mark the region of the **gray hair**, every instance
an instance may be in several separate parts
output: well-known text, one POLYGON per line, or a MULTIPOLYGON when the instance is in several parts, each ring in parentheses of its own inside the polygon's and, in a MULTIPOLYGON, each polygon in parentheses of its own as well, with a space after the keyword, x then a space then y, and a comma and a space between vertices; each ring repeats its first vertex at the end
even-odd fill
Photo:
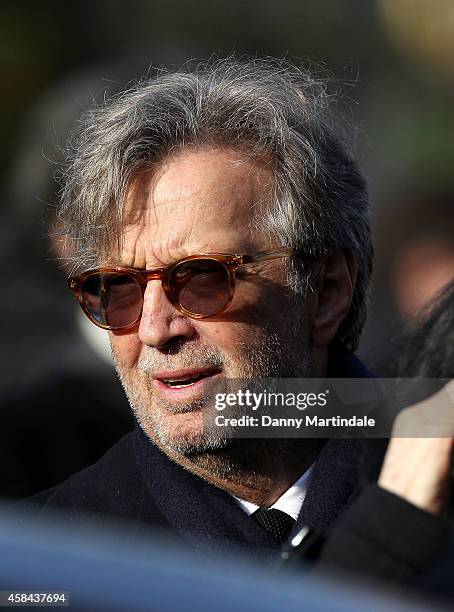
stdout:
MULTIPOLYGON (((67 164, 63 172, 63 187, 59 217, 68 235, 75 241, 78 264, 91 265, 119 244, 126 192, 133 175, 162 160, 173 148, 189 145, 208 144, 242 147, 251 156, 271 155, 274 167, 274 198, 260 223, 260 229, 278 238, 282 246, 302 251, 313 261, 333 249, 350 249, 358 264, 358 275, 350 311, 338 331, 337 338, 351 348, 356 348, 366 316, 368 284, 371 272, 373 251, 369 217, 369 202, 366 183, 338 129, 334 127, 331 96, 328 92, 328 81, 285 62, 271 59, 238 59, 231 57, 208 61, 175 73, 159 72, 156 78, 144 81, 87 113, 83 119, 81 132, 70 144, 67 164)), ((298 264, 292 263, 293 287, 303 288, 303 271, 298 264)))

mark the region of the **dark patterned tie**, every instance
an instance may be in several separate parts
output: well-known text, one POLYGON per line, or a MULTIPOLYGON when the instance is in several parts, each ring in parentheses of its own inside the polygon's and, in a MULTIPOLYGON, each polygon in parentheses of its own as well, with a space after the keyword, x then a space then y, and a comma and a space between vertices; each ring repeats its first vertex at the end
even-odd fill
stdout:
POLYGON ((269 533, 269 534, 277 543, 282 544, 287 540, 295 523, 294 519, 283 511, 276 509, 260 508, 251 515, 258 524, 269 533))

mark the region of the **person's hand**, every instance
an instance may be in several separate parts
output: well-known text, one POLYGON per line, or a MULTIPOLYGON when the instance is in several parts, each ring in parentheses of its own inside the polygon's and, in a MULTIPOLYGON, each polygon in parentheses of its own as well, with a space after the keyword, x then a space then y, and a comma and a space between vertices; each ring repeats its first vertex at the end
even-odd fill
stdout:
POLYGON ((427 511, 437 515, 442 513, 448 501, 451 469, 451 459, 454 443, 454 380, 451 380, 444 388, 430 398, 403 410, 395 420, 391 439, 378 482, 379 486, 395 494, 409 502, 427 511), (411 437, 419 434, 427 437, 411 437))

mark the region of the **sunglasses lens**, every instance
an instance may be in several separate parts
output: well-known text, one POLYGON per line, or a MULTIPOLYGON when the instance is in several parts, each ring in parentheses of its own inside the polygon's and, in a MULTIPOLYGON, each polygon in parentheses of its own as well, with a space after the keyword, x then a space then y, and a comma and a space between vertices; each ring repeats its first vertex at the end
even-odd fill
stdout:
POLYGON ((226 305, 229 299, 230 287, 229 273, 225 266, 216 260, 208 259, 194 259, 180 264, 173 269, 170 281, 171 289, 174 297, 184 309, 193 314, 207 316, 217 313, 226 305))
POLYGON ((143 297, 141 287, 132 276, 124 273, 94 273, 86 279, 82 287, 82 294, 85 305, 93 318, 98 322, 113 329, 118 329, 131 325, 140 318, 143 304, 143 297))

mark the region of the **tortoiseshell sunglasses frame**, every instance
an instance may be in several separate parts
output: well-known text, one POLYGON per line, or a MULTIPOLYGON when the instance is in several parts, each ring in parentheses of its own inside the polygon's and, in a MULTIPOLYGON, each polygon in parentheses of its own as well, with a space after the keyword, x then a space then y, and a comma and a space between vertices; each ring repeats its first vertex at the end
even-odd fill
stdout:
POLYGON ((290 249, 280 249, 271 251, 262 252, 252 255, 244 254, 202 253, 189 256, 179 260, 166 267, 157 268, 153 270, 145 270, 127 267, 107 267, 88 270, 78 275, 72 276, 67 279, 69 288, 73 291, 83 311, 90 321, 102 329, 116 331, 125 331, 134 328, 140 320, 142 311, 135 321, 127 325, 114 327, 99 322, 91 314, 83 298, 83 283, 91 276, 95 274, 122 272, 131 276, 142 290, 142 299, 145 292, 147 284, 150 280, 161 280, 163 288, 167 298, 178 311, 191 318, 198 319, 207 319, 218 315, 225 311, 233 300, 235 285, 235 272, 241 267, 253 263, 280 258, 291 257, 299 253, 290 249), (173 293, 171 285, 171 277, 177 267, 191 260, 213 260, 223 265, 228 274, 229 282, 229 293, 227 301, 223 307, 214 312, 207 315, 192 312, 181 305, 173 293))

